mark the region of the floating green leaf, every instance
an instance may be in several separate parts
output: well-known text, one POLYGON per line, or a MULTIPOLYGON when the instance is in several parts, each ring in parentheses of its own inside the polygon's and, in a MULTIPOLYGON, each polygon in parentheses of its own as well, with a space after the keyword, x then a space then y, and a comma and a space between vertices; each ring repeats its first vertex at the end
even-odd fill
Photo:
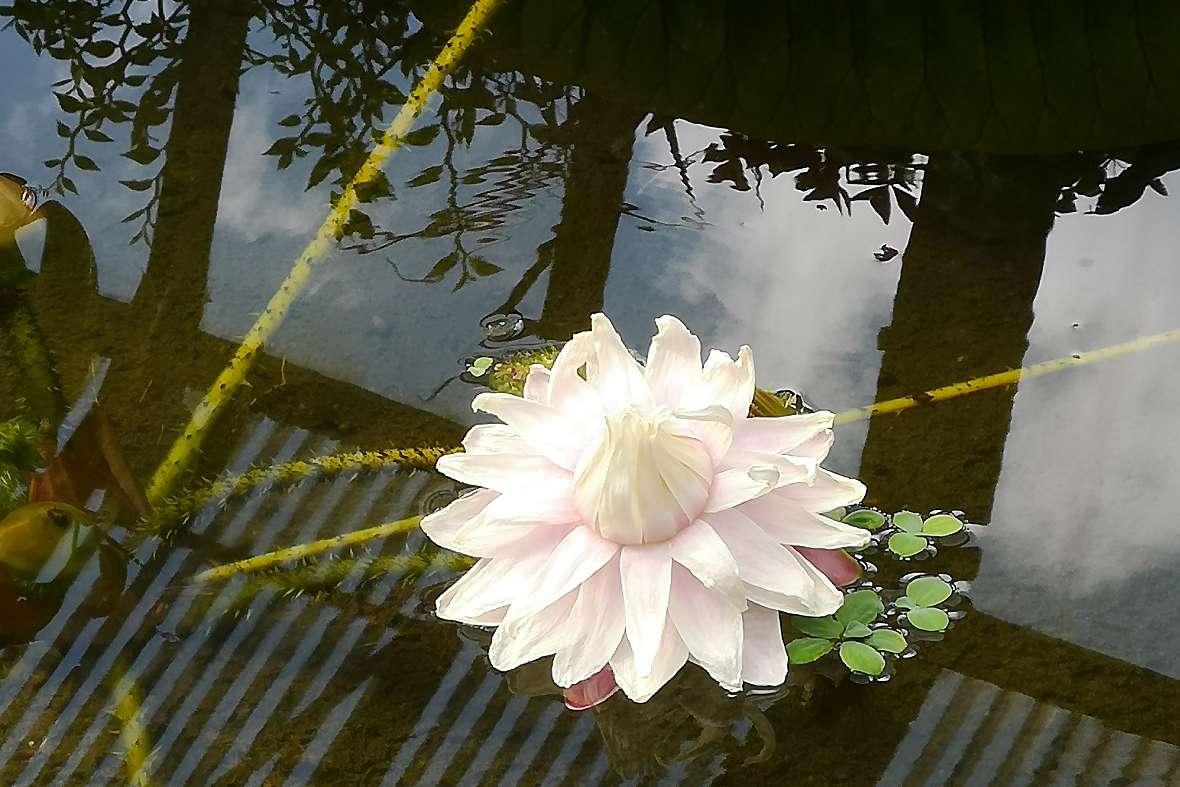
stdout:
POLYGON ((893 525, 908 533, 917 533, 921 531, 923 526, 923 520, 919 514, 909 511, 902 511, 893 515, 892 519, 893 525))
POLYGON ((846 508, 841 506, 833 509, 822 514, 824 516, 842 522, 846 514, 846 508))
POLYGON ((472 362, 467 371, 475 377, 481 377, 490 369, 494 362, 493 358, 484 356, 477 358, 472 362))
POLYGON ((906 610, 918 608, 920 606, 909 597, 903 595, 894 602, 895 607, 906 610))
POLYGON ((853 622, 848 625, 844 631, 844 638, 861 639, 870 636, 872 630, 865 624, 857 622, 853 622))
POLYGON ((887 652, 896 654, 904 651, 907 646, 907 642, 904 636, 900 633, 891 629, 877 629, 871 633, 865 643, 881 652, 887 652))
POLYGON ((921 533, 932 536, 949 536, 962 530, 964 526, 961 520, 954 516, 949 514, 937 514, 925 520, 921 528, 921 533))
POLYGON ((925 538, 901 531, 890 536, 888 543, 888 549, 901 557, 910 557, 919 553, 926 549, 928 543, 925 538))
POLYGON ((877 593, 869 589, 854 591, 846 597, 842 606, 836 614, 836 619, 846 626, 852 623, 869 624, 884 610, 884 605, 877 593))
POLYGON ((786 647, 789 663, 797 665, 811 663, 825 655, 833 649, 834 645, 831 640, 820 638, 805 638, 791 641, 786 647))
POLYGON ((839 653, 841 659, 850 670, 866 674, 875 677, 881 675, 885 667, 885 660, 877 650, 862 642, 850 641, 842 643, 839 653))
POLYGON ((885 517, 878 512, 870 509, 861 509, 846 515, 843 520, 845 523, 873 531, 877 530, 885 524, 885 517))
POLYGON ((937 577, 921 577, 908 583, 906 587, 906 596, 914 602, 918 607, 933 607, 947 600, 953 592, 953 588, 949 584, 937 577))
POLYGON ((942 609, 925 607, 911 610, 906 614, 910 624, 919 629, 932 632, 940 632, 945 630, 949 624, 949 617, 942 609))
POLYGON ((793 627, 802 633, 812 637, 817 637, 829 639, 838 639, 844 631, 844 624, 830 616, 816 617, 792 616, 790 619, 793 627))

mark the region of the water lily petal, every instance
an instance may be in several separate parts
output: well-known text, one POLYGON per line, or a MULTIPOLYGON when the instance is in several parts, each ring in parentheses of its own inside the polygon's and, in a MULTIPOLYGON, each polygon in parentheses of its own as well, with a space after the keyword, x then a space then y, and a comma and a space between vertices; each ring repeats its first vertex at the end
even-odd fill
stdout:
POLYGON ((436 543, 444 548, 457 551, 455 545, 455 539, 462 527, 483 512, 488 505, 499 497, 499 493, 491 490, 478 490, 458 498, 445 507, 423 518, 420 525, 425 534, 436 543))
POLYGON ((602 417, 602 407, 596 391, 578 371, 584 367, 595 366, 593 340, 590 332, 583 332, 574 335, 559 353, 550 372, 548 403, 566 413, 589 419, 602 417))
POLYGON ((727 353, 713 349, 705 363, 700 385, 685 396, 682 406, 689 409, 719 404, 727 408, 737 420, 747 419, 754 392, 754 369, 752 352, 748 346, 741 346, 736 363, 727 353))
POLYGON ((780 470, 770 465, 756 465, 744 468, 734 468, 722 471, 714 478, 704 509, 705 513, 710 513, 733 508, 773 490, 778 484, 781 478, 780 470))
POLYGON ((669 601, 669 613, 676 628, 688 649, 691 658, 707 670, 712 677, 726 689, 735 691, 741 689, 743 635, 742 612, 720 593, 708 589, 686 569, 674 564, 672 571, 672 590, 669 601))
POLYGON ((848 587, 861 577, 863 569, 860 563, 843 549, 819 549, 797 546, 793 548, 797 553, 821 572, 838 588, 848 587))
POLYGON ((777 686, 785 682, 788 666, 788 660, 782 635, 779 612, 753 603, 743 615, 743 655, 742 678, 745 683, 761 686, 777 686))
POLYGON ((574 632, 566 623, 576 600, 577 591, 567 594, 543 609, 521 618, 511 627, 501 625, 494 633, 488 655, 493 667, 504 672, 528 662, 553 654, 569 642, 574 632))
POLYGON ((730 450, 733 437, 734 420, 732 414, 719 404, 696 410, 673 410, 673 418, 666 422, 670 429, 675 429, 677 433, 691 435, 703 442, 708 449, 714 465, 719 465, 730 450))
POLYGON ((738 508, 775 541, 781 544, 819 548, 861 547, 867 544, 871 536, 865 529, 835 521, 806 510, 795 502, 793 496, 797 487, 807 488, 802 483, 783 487, 771 493, 743 504, 738 508))
POLYGON ((738 449, 776 453, 795 453, 794 449, 832 428, 834 417, 833 413, 824 411, 814 413, 777 417, 758 417, 742 419, 735 425, 734 448, 738 449))
MULTIPOLYGON (((568 533, 545 558, 543 565, 535 566, 532 575, 521 581, 520 595, 514 602, 503 624, 507 627, 517 626, 517 621, 547 606, 574 589, 596 572, 618 553, 618 545, 603 539, 586 527, 578 526, 568 533)), ((524 558, 513 558, 513 560, 534 559, 531 554, 524 558)))
POLYGON ((688 650, 672 623, 667 618, 656 656, 648 673, 642 675, 636 668, 636 663, 628 638, 624 637, 610 662, 616 680, 628 698, 637 703, 645 703, 684 666, 688 658, 688 650))
POLYGON ((563 699, 567 708, 573 711, 587 710, 604 702, 620 690, 610 666, 606 665, 600 671, 580 682, 567 688, 563 692, 563 699))
POLYGON ((824 575, 790 548, 779 544, 742 512, 733 509, 706 515, 706 519, 725 543, 736 560, 750 600, 768 607, 795 614, 824 615, 836 612, 842 601, 842 595, 824 575))
POLYGON ((668 609, 672 562, 667 543, 623 547, 620 556, 620 567, 627 636, 631 644, 634 660, 634 669, 639 676, 647 676, 652 669, 660 644, 668 609))
POLYGON ((519 557, 486 559, 479 560, 467 573, 439 597, 436 603, 437 613, 440 618, 479 625, 488 613, 510 606, 518 599, 529 594, 532 581, 549 556, 547 552, 539 550, 533 553, 519 557))
POLYGON ((514 429, 532 449, 561 467, 571 470, 575 467, 582 453, 594 440, 600 427, 597 420, 571 418, 565 413, 551 406, 506 393, 485 392, 475 397, 472 406, 474 410, 489 413, 499 418, 514 429))
POLYGON ((536 454, 535 449, 513 428, 504 424, 482 424, 471 427, 462 442, 465 451, 470 454, 486 455, 503 454, 511 455, 536 454))
POLYGON ((797 484, 781 487, 773 495, 791 500, 809 511, 816 512, 830 511, 835 508, 861 502, 867 491, 865 485, 858 480, 838 475, 819 468, 810 484, 797 484))
POLYGON ((610 415, 633 405, 643 408, 650 408, 653 404, 652 394, 639 364, 626 348, 610 321, 605 315, 598 313, 591 317, 591 331, 597 362, 597 371, 588 380, 598 392, 605 415, 610 415))
POLYGON ((698 519, 670 542, 670 555, 675 562, 686 568, 707 588, 717 591, 739 610, 746 609, 745 591, 740 576, 738 564, 726 545, 708 523, 698 519))
POLYGON ((676 408, 687 393, 700 384, 702 371, 700 340, 676 318, 666 315, 655 320, 658 330, 650 345, 644 375, 656 402, 676 408))
POLYGON ((539 364, 532 364, 526 377, 523 389, 523 395, 525 399, 539 402, 545 404, 549 403, 549 389, 551 381, 551 374, 549 369, 539 364))
POLYGON ((551 673, 555 683, 563 687, 570 687, 593 676, 605 667, 617 649, 625 631, 625 619, 619 561, 614 558, 581 585, 577 599, 569 615, 568 624, 573 632, 571 640, 557 652, 551 673))
POLYGON ((503 493, 528 492, 545 495, 570 483, 572 477, 569 471, 557 466, 548 459, 539 455, 488 455, 463 453, 443 456, 437 462, 436 469, 441 473, 459 482, 495 490, 503 493))
POLYGON ((820 463, 824 461, 828 455, 834 442, 834 435, 830 430, 818 434, 800 444, 789 451, 792 456, 799 458, 808 458, 820 463))

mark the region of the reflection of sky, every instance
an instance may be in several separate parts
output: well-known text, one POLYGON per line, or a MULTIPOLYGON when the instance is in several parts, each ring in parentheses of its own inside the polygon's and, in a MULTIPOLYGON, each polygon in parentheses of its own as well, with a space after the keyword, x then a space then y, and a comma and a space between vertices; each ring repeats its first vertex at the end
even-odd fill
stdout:
MULTIPOLYGON (((1180 348, 1173 346, 1024 383, 1017 394, 991 526, 984 531, 982 565, 976 588, 976 605, 989 613, 1180 678, 1180 657, 1175 645, 1180 629, 1176 618, 1180 522, 1174 509, 1174 480, 1180 465, 1180 433, 1173 370, 1180 368, 1180 348)), ((1073 215, 1059 218, 1049 238, 1044 278, 1037 296, 1027 362, 1037 362, 1180 327, 1173 300, 1180 283, 1175 250, 1180 234, 1174 221, 1175 205, 1149 191, 1139 204, 1111 216, 1073 215)), ((1180 178, 1172 177, 1168 186, 1180 189, 1180 178)))

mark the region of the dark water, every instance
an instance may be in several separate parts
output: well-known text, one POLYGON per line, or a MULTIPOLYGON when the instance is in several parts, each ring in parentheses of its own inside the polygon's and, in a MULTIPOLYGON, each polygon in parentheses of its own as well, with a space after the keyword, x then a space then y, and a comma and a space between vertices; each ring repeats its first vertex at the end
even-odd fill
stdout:
MULTIPOLYGON (((631 346, 645 347, 656 315, 679 314, 709 347, 753 346, 761 386, 800 389, 811 403, 838 411, 1179 329, 1176 209, 1167 193, 1180 187, 1178 23, 1172 8, 1074 2, 1042 6, 911 3, 857 8, 617 3, 511 3, 396 154, 202 448, 191 481, 345 449, 454 443, 471 421, 472 385, 456 378, 473 357, 565 339, 605 308, 631 346), (499 314, 521 315, 524 335, 493 343, 482 326, 499 314)), ((7 644, 0 644, 0 783, 124 783, 130 760, 148 762, 139 784, 396 784, 800 783, 815 784, 1180 784, 1179 543, 1172 481, 1180 469, 1179 344, 1172 343, 840 427, 831 467, 865 480, 873 506, 960 509, 977 527, 971 544, 916 567, 970 583, 970 610, 881 684, 855 685, 839 672, 805 672, 776 693, 727 697, 692 667, 644 707, 617 697, 593 712, 568 712, 540 666, 502 677, 486 664, 487 636, 432 619, 430 602, 451 574, 395 570, 298 595, 279 580, 196 586, 190 577, 213 564, 428 511, 456 494, 445 478, 400 469, 263 486, 200 512, 169 540, 116 531, 133 555, 117 570, 95 556, 61 597, 4 608, 7 644)), ((37 2, 7 5, 0 40, 0 168, 46 190, 44 231, 19 234, 28 264, 3 243, 0 264, 0 416, 57 422, 75 403, 97 400, 137 482, 144 485, 207 390, 456 21, 455 8, 397 2, 37 2)), ((377 542, 382 556, 415 555, 425 547, 420 533, 377 542)))

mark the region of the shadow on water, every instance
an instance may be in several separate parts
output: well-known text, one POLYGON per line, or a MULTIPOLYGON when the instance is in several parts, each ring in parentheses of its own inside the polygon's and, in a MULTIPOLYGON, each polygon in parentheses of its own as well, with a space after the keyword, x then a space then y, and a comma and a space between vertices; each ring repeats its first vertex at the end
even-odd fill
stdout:
MULTIPOLYGON (((886 316, 855 336, 870 388, 851 391, 850 355, 820 358, 817 382, 760 376, 762 385, 813 384, 839 407, 902 396, 1026 364, 1061 221, 1132 215, 1165 194, 1180 157, 1180 91, 1170 50, 1180 35, 1180 12, 1162 3, 836 5, 549 3, 520 0, 510 4, 346 224, 333 259, 209 439, 190 482, 347 449, 456 443, 468 421, 469 385, 448 385, 471 356, 564 340, 605 306, 637 341, 666 309, 755 331, 755 317, 711 310, 733 292, 727 267, 693 267, 694 254, 718 248, 769 279, 784 266, 801 282, 824 260, 750 260, 751 226, 767 215, 798 232, 875 239, 865 250, 871 299, 848 280, 828 279, 830 311, 850 322, 881 294, 886 316), (503 343, 480 327, 491 315, 519 315, 524 332, 503 343)), ((14 784, 119 781, 134 760, 158 783, 293 784, 708 782, 1039 784, 1052 779, 1164 783, 1180 774, 1180 683, 1137 659, 1012 621, 963 587, 974 608, 876 685, 856 685, 841 669, 795 669, 786 688, 730 698, 692 667, 643 707, 618 697, 579 715, 565 710, 542 662, 502 677, 486 664, 487 636, 433 620, 430 605, 449 577, 420 533, 388 539, 350 556, 215 586, 188 581, 207 565, 435 509, 457 492, 444 478, 391 465, 375 472, 277 476, 225 502, 213 499, 167 540, 134 532, 135 515, 109 509, 120 481, 96 485, 106 540, 36 599, 0 564, 0 780, 14 784)), ((3 69, 28 68, 30 83, 4 87, 5 100, 22 108, 0 160, 14 177, 0 194, 0 421, 19 417, 45 440, 95 399, 132 477, 146 480, 260 308, 309 234, 457 20, 464 3, 223 1, 176 4, 19 0, 5 10, 3 69), (44 228, 41 253, 26 255, 27 226, 44 228)), ((872 420, 843 471, 857 471, 881 510, 960 508, 972 522, 996 521, 1021 389, 1010 385, 872 420)), ((1009 537, 999 522, 924 562, 898 563, 878 554, 875 584, 894 589, 911 570, 976 581, 991 547, 1009 537)), ((758 309, 776 318, 762 345, 791 345, 797 325, 768 286, 758 309)), ((9 473, 13 508, 26 501, 33 460, 9 473)), ((76 462, 91 470, 111 457, 97 449, 76 462)), ((1060 558, 1045 545, 1046 575, 1060 558)))

